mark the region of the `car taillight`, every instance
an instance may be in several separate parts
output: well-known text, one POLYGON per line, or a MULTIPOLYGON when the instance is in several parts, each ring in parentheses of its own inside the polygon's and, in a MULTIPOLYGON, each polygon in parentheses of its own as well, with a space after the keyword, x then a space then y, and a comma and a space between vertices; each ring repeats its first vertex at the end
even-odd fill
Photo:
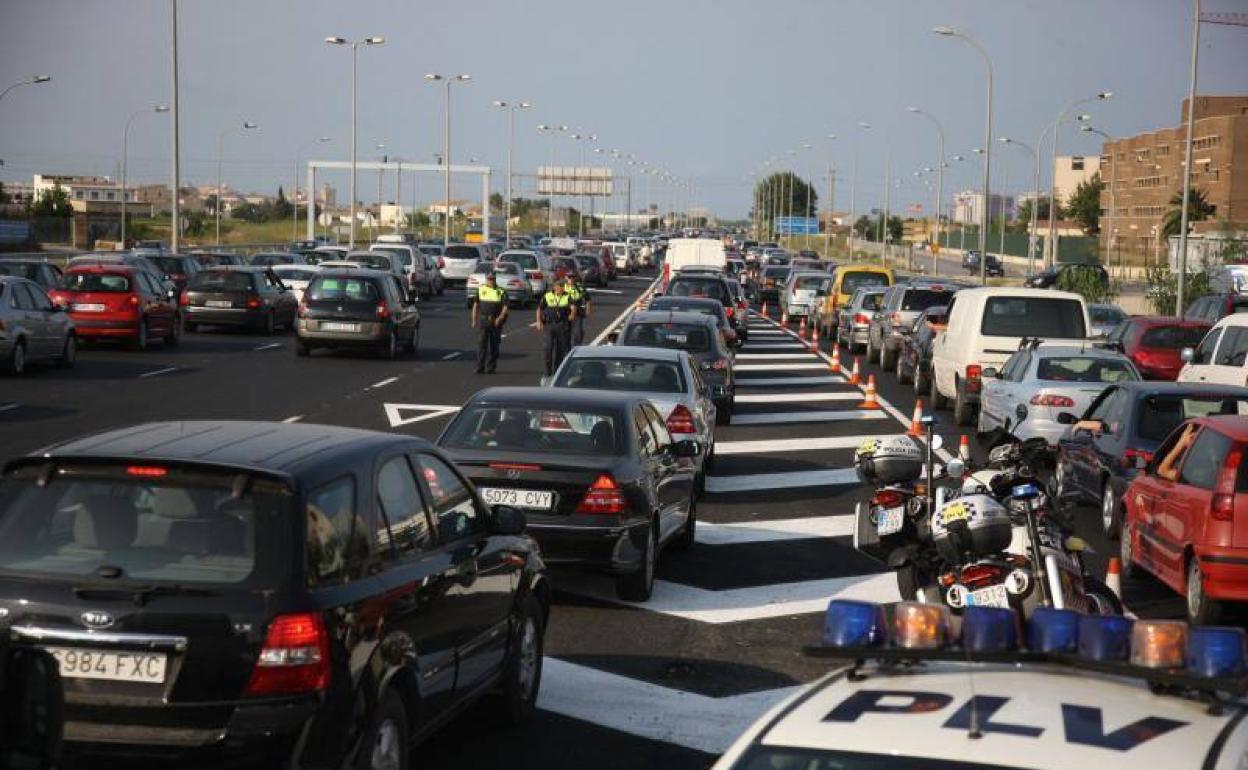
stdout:
POLYGON ((725 306, 725 310, 727 317, 731 319, 734 317, 735 309, 733 306, 725 306))
POLYGON ((868 315, 861 313, 857 313, 854 317, 854 322, 857 324, 870 324, 870 318, 868 315))
POLYGON ((903 494, 895 490, 889 490, 885 489, 876 493, 871 500, 872 506, 879 506, 889 508, 896 507, 903 504, 904 500, 903 494))
POLYGON ((306 299, 301 298, 298 305, 298 316, 302 318, 306 316, 308 309, 306 299))
POLYGON ((147 478, 161 478, 166 476, 168 472, 167 468, 160 466, 127 466, 126 471, 127 475, 136 477, 147 478))
POLYGON ((188 291, 184 289, 181 293, 179 298, 180 305, 184 307, 189 306, 189 295, 188 291))
POLYGON ((622 490, 610 474, 602 474, 593 483, 576 509, 576 514, 597 515, 619 515, 625 512, 627 503, 622 490))
POLYGON ((1234 513, 1236 488, 1238 471, 1243 457, 1242 447, 1235 447, 1227 453, 1218 477, 1211 503, 1211 515, 1213 519, 1223 521, 1231 521, 1234 513))
POLYGON ((380 301, 376 307, 376 316, 380 319, 388 319, 390 315, 390 309, 386 301, 380 301))
POLYGON ((676 434, 691 434, 696 432, 696 427, 693 420, 693 416, 689 409, 682 404, 677 404, 667 418, 666 425, 669 433, 676 434))
POLYGON ((329 635, 320 614, 314 613, 299 613, 277 616, 268 627, 264 643, 260 651, 245 691, 246 695, 300 694, 323 691, 328 684, 330 669, 329 635))
POLYGON ((1072 407, 1075 405, 1074 400, 1066 396, 1049 394, 1035 394, 1028 402, 1034 406, 1057 407, 1072 407))
POLYGON ((965 371, 965 387, 968 392, 979 392, 981 388, 982 367, 977 364, 971 364, 966 366, 965 371))
POLYGON ((1135 467, 1135 463, 1138 458, 1142 458, 1145 465, 1151 462, 1154 453, 1143 450, 1128 448, 1123 454, 1120 459, 1123 469, 1131 469, 1135 467))
POLYGON ((1003 575, 1005 570, 999 567, 990 565, 971 565, 961 570, 960 577, 963 584, 972 588, 997 579, 1003 575))
POLYGON ((711 370, 720 371, 728 368, 728 359, 723 358, 712 361, 703 362, 701 366, 702 370, 711 370))
POLYGON ((128 304, 132 307, 136 307, 140 304, 140 300, 138 296, 134 294, 130 294, 127 299, 128 304))
POLYGON ((252 295, 248 297, 245 303, 247 308, 252 309, 259 308, 262 304, 261 299, 257 296, 252 295))
POLYGON ((548 431, 570 432, 572 429, 566 418, 562 413, 554 412, 543 412, 540 417, 540 429, 548 431))

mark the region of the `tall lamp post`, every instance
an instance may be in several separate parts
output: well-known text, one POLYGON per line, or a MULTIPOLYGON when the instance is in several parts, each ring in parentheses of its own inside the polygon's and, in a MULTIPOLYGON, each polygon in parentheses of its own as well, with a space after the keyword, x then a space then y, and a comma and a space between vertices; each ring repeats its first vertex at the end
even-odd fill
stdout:
POLYGON ((1058 142, 1060 125, 1065 120, 1067 112, 1079 105, 1100 100, 1108 100, 1113 96, 1113 92, 1105 91, 1092 96, 1073 100, 1062 108, 1052 126, 1052 179, 1048 228, 1048 235, 1046 244, 1047 252, 1046 266, 1054 266, 1058 260, 1058 245, 1055 234, 1056 228, 1057 191, 1056 186, 1056 166, 1058 154, 1058 142))
POLYGON ((908 112, 924 117, 931 121, 937 128, 940 140, 939 161, 936 166, 937 174, 936 196, 935 225, 936 243, 940 244, 941 228, 941 209, 943 202, 943 171, 945 164, 945 134, 941 122, 930 113, 917 107, 911 106, 906 108, 908 112))
POLYGON ((983 58, 986 67, 987 79, 985 122, 983 185, 982 193, 984 200, 979 237, 980 265, 980 276, 981 284, 986 285, 987 248, 987 231, 989 220, 992 125, 993 75, 991 60, 986 50, 972 38, 950 27, 938 26, 932 31, 939 35, 959 38, 975 48, 983 58))
MULTIPOLYGON (((854 250, 856 229, 856 192, 858 176, 857 172, 858 158, 859 132, 855 134, 852 161, 852 167, 850 219, 851 228, 849 238, 849 248, 851 261, 855 259, 854 250)), ((863 130, 871 130, 871 124, 860 121, 855 126, 863 130)))
POLYGON ((444 192, 445 198, 444 219, 444 246, 450 244, 451 226, 451 88, 453 83, 471 81, 471 76, 467 74, 445 76, 435 73, 425 74, 425 79, 432 82, 442 81, 445 85, 444 122, 444 192))
MULTIPOLYGON (((1109 210, 1110 228, 1116 228, 1118 221, 1116 205, 1116 153, 1110 153, 1111 164, 1109 173, 1110 177, 1108 188, 1110 206, 1109 210)), ((1101 137, 1109 144, 1115 140, 1109 134, 1090 125, 1084 125, 1080 127, 1081 132, 1095 134, 1101 137)), ((1106 238, 1107 251, 1111 248, 1110 237, 1106 238)), ((1119 270, 1121 274, 1122 268, 1120 250, 1119 270)), ((1117 229, 1112 229, 1109 234, 1117 233, 1117 229)))
POLYGON ((511 230, 513 186, 513 157, 515 138, 515 114, 517 110, 531 108, 531 104, 527 102, 510 102, 497 100, 492 103, 496 107, 507 111, 508 121, 507 168, 505 211, 505 242, 509 247, 511 243, 511 230))
MULTIPOLYGON (((308 145, 304 144, 296 152, 294 163, 294 183, 292 190, 293 219, 292 224, 292 241, 298 240, 298 222, 299 218, 298 211, 299 207, 297 201, 298 197, 300 161, 303 151, 308 145)), ((332 139, 327 136, 320 136, 313 141, 317 144, 329 143, 332 139)), ((315 190, 310 189, 307 192, 310 202, 315 190)), ((309 219, 314 205, 309 202, 309 219)))
POLYGON ((358 50, 360 46, 384 45, 385 38, 374 36, 355 41, 349 41, 342 37, 325 37, 325 43, 332 45, 350 45, 352 53, 351 118, 350 145, 350 178, 349 191, 350 197, 349 248, 354 249, 355 245, 356 215, 357 195, 356 191, 357 179, 357 103, 358 81, 358 50))
POLYGON ((1039 203, 1039 156, 1035 149, 1024 143, 1003 135, 999 140, 1002 144, 1009 144, 1022 148, 1031 155, 1035 165, 1033 181, 1033 190, 1036 197, 1032 200, 1031 213, 1028 234, 1028 278, 1034 271, 1033 265, 1035 254, 1035 246, 1037 235, 1037 222, 1039 203))
POLYGON ((224 129, 219 135, 217 173, 216 200, 214 205, 215 223, 215 244, 220 246, 220 235, 222 200, 222 173, 224 142, 226 137, 232 133, 255 129, 257 128, 257 123, 247 121, 241 125, 224 129))
POLYGON ((123 131, 123 149, 121 171, 121 217, 120 240, 125 249, 127 225, 126 221, 127 207, 127 182, 128 160, 128 136, 132 122, 141 115, 164 113, 169 112, 169 106, 161 104, 151 107, 136 111, 130 115, 125 124, 123 131))
MULTIPOLYGON (((824 231, 824 259, 831 260, 831 230, 834 211, 835 191, 835 171, 833 165, 831 148, 829 146, 828 161, 828 178, 829 184, 828 207, 828 215, 824 231)), ((834 142, 838 137, 834 134, 828 134, 827 139, 834 142)))
POLYGON ((17 82, 10 85, 0 91, 0 100, 11 91, 21 86, 43 84, 50 82, 52 78, 46 75, 37 75, 17 82))
POLYGON ((554 238, 554 233, 555 170, 556 137, 558 133, 568 131, 568 125, 554 125, 542 124, 537 127, 540 132, 547 133, 551 136, 550 163, 550 177, 549 181, 550 189, 548 204, 548 236, 554 238))

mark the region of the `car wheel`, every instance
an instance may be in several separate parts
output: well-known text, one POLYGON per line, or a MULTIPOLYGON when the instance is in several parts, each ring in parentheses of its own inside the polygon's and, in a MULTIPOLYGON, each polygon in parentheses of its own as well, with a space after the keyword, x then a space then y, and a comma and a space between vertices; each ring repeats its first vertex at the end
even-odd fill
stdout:
POLYGON ((1124 610, 1121 599, 1101 580, 1088 576, 1084 578, 1084 592, 1092 601, 1101 615, 1122 615, 1124 610))
POLYGON ((896 350, 890 351, 886 345, 881 347, 879 354, 879 362, 882 369, 887 370, 893 368, 897 365, 897 362, 900 358, 896 350))
POLYGON ((1121 526, 1121 511, 1122 507, 1121 496, 1115 493, 1111 481, 1106 479, 1103 490, 1101 510, 1102 516, 1102 527, 1104 535, 1111 539, 1119 537, 1121 526))
POLYGON ((1133 554, 1135 546, 1133 529, 1129 521, 1124 521, 1120 535, 1119 557, 1120 561, 1121 577, 1124 581, 1140 577, 1141 569, 1134 561, 1133 554))
POLYGON ((411 337, 408 344, 408 352, 414 357, 418 354, 419 348, 420 329, 419 325, 416 325, 413 330, 411 337))
POLYGON ((138 329, 137 334, 132 343, 134 348, 139 351, 147 350, 148 344, 148 334, 147 321, 145 317, 140 316, 138 323, 138 329))
POLYGON ((444 284, 437 284, 436 295, 441 296, 444 294, 445 286, 444 284))
POLYGON ((197 331, 198 327, 194 322, 188 320, 183 323, 183 332, 193 333, 197 331))
POLYGON ((903 385, 908 383, 911 379, 905 367, 905 361, 904 356, 898 354, 894 356, 894 371, 898 383, 903 385))
POLYGON ((408 720, 404 703, 394 690, 387 689, 383 694, 363 739, 356 766, 358 770, 408 770, 408 720))
POLYGON ((59 365, 64 368, 70 368, 75 366, 78 346, 76 335, 72 334, 67 335, 59 362, 59 365))
POLYGON ((673 545, 677 550, 686 551, 693 547, 696 537, 697 515, 697 494, 690 494, 687 518, 685 526, 679 536, 673 541, 673 545))
POLYGON ((953 415, 955 424, 961 426, 970 426, 975 416, 975 410, 974 405, 970 402, 965 393, 963 388, 957 387, 955 393, 955 397, 953 409, 953 415))
POLYGON ((266 335, 272 335, 275 333, 276 323, 273 310, 266 314, 261 326, 262 332, 266 335))
POLYGON ((868 336, 868 340, 865 346, 867 363, 880 363, 880 351, 874 344, 869 333, 868 336))
POLYGON ((179 344, 181 332, 181 318, 176 313, 172 322, 169 333, 164 337, 163 341, 166 346, 175 347, 179 344))
POLYGON ((920 362, 916 363, 912 373, 913 390, 916 395, 921 395, 927 393, 930 387, 930 383, 925 371, 920 362))
POLYGON ((944 409, 948 407, 948 401, 939 391, 937 383, 934 376, 930 377, 929 399, 932 409, 944 409))
POLYGON ((26 359, 25 342, 20 340, 15 343, 7 361, 5 367, 7 373, 13 375, 20 375, 24 373, 26 366, 26 359))
POLYGON ((730 425, 731 419, 734 408, 732 402, 717 406, 716 415, 716 425, 730 425))
POLYGON ((898 591, 901 598, 907 601, 912 601, 917 598, 920 587, 920 581, 917 569, 913 563, 907 562, 895 570, 898 591))
POLYGON ((387 360, 392 360, 396 357, 399 345, 398 340, 398 334, 397 329, 391 331, 387 336, 386 340, 383 344, 381 350, 381 356, 387 360))
POLYGON ((626 601, 645 602, 652 596, 655 568, 657 560, 657 542, 656 527, 652 522, 652 526, 647 527, 641 562, 638 569, 633 572, 617 576, 616 592, 619 598, 626 601))
POLYGON ((1218 623, 1223 613, 1224 602, 1210 599, 1206 594, 1203 582, 1203 574, 1200 568, 1199 559, 1195 554, 1190 554, 1187 572, 1186 596, 1187 616, 1190 623, 1198 625, 1206 625, 1218 623))
POLYGON ((506 724, 519 725, 528 720, 535 709, 535 703, 540 687, 542 670, 544 639, 544 616, 540 602, 530 593, 525 597, 516 620, 515 636, 512 642, 512 653, 508 658, 499 693, 498 715, 506 724))

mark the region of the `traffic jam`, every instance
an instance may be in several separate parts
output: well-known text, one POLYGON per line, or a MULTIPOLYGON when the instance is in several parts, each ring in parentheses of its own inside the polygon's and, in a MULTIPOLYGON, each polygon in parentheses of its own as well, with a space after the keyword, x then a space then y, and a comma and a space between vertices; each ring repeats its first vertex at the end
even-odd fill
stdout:
POLYGON ((533 741, 545 759, 566 738, 611 766, 750 768, 1059 767, 1119 759, 1140 767, 1241 767, 1248 750, 1248 666, 1241 610, 1248 559, 1248 389, 1216 377, 1242 322, 1133 317, 1099 333, 1081 295, 1049 288, 986 287, 855 262, 836 264, 732 233, 691 231, 639 238, 645 248, 558 239, 509 249, 452 244, 441 258, 396 238, 353 253, 259 254, 248 261, 214 255, 73 257, 49 290, 13 271, 0 281, 8 331, 42 311, 49 340, 9 370, 27 378, 108 356, 190 344, 213 327, 245 327, 291 352, 292 376, 306 379, 338 357, 354 368, 407 356, 412 367, 455 328, 467 354, 426 360, 407 388, 449 370, 463 401, 442 405, 353 399, 360 411, 275 419, 123 419, 6 459, 0 489, 0 618, 23 679, 13 691, 31 711, 4 717, 7 757, 73 768, 128 761, 201 766, 330 767, 488 766, 533 741), (517 344, 538 376, 515 373, 517 344), (461 251, 472 266, 445 269, 461 251), (464 747, 468 735, 499 746, 464 747))

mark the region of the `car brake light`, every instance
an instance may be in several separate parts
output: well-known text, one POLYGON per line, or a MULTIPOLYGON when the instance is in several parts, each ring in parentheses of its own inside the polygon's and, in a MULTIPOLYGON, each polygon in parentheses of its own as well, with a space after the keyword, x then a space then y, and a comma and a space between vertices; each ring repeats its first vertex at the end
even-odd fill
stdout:
POLYGON ((971 364, 966 366, 965 371, 966 380, 977 380, 981 379, 982 373, 982 367, 977 364, 971 364))
POLYGON ((140 303, 139 296, 132 294, 128 296, 128 304, 133 307, 137 307, 140 303))
POLYGON ((728 359, 721 358, 711 361, 703 362, 701 366, 702 370, 713 370, 718 371, 725 370, 728 366, 728 359))
POLYGON ((895 490, 886 490, 878 491, 871 501, 872 506, 880 506, 890 508, 898 506, 902 504, 904 500, 903 494, 895 490))
POLYGON ((1211 503, 1211 515, 1214 520, 1228 521, 1232 520, 1235 507, 1235 499, 1238 470, 1242 461, 1243 453, 1242 448, 1236 447, 1228 452, 1218 477, 1211 503))
POLYGON ((535 464, 517 463, 489 463, 488 467, 494 470, 511 471, 540 471, 543 467, 535 464))
POLYGON ((673 434, 691 434, 696 432, 696 427, 693 420, 693 416, 689 409, 682 404, 677 404, 667 418, 666 425, 669 432, 673 434))
POLYGON ((246 301, 246 307, 252 309, 258 308, 262 305, 261 299, 257 296, 249 296, 246 301))
POLYGON ((298 305, 298 316, 302 318, 306 316, 308 310, 308 306, 305 298, 301 298, 298 305))
POLYGON ((440 257, 439 257, 437 261, 437 265, 439 269, 441 269, 445 267, 445 262, 444 258, 440 257))
POLYGON ((731 306, 726 306, 725 311, 728 318, 733 318, 735 312, 735 308, 731 306))
POLYGON ((576 514, 600 514, 619 515, 624 513, 626 508, 626 500, 624 494, 612 476, 608 474, 602 474, 593 483, 576 509, 576 514))
POLYGON ((1032 397, 1029 402, 1033 406, 1058 407, 1072 407, 1075 405, 1074 400, 1066 396, 1049 394, 1037 394, 1032 397))
POLYGON ((861 313, 857 313, 854 317, 854 323, 859 324, 870 324, 870 318, 868 315, 861 313))
POLYGON ((184 289, 180 295, 180 305, 184 307, 189 306, 189 295, 188 291, 184 289))
POLYGON ((132 476, 146 478, 158 478, 166 476, 168 472, 167 468, 156 466, 127 466, 126 471, 127 475, 132 476))
POLYGON ((562 413, 554 412, 542 412, 540 419, 540 430, 570 432, 572 429, 566 418, 562 413))
POLYGON ((321 616, 316 613, 300 613, 277 616, 268 627, 266 636, 245 691, 246 695, 296 694, 323 691, 328 684, 330 669, 329 637, 321 616))
POLYGON ((376 310, 376 316, 380 319, 387 319, 390 315, 390 309, 388 305, 384 300, 378 303, 376 310))

